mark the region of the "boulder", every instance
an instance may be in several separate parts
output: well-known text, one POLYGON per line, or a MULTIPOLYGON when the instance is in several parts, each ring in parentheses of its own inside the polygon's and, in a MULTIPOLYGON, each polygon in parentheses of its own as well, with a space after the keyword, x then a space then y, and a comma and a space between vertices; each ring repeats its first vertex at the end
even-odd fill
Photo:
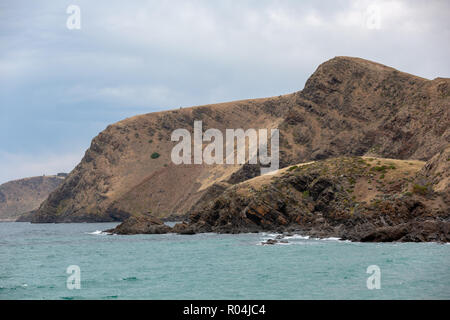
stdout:
POLYGON ((114 229, 106 230, 106 232, 116 234, 122 235, 141 234, 163 234, 171 232, 173 229, 166 225, 160 220, 154 217, 149 214, 138 215, 132 216, 127 219, 115 228, 114 229))

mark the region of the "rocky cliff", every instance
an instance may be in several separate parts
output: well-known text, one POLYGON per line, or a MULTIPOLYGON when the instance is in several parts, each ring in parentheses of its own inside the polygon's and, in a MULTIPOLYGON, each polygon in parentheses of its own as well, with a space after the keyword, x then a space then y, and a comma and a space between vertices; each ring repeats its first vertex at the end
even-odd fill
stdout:
POLYGON ((170 140, 171 131, 183 127, 191 132, 195 120, 202 120, 204 129, 217 128, 223 132, 227 128, 280 128, 280 159, 282 168, 293 164, 345 156, 365 156, 401 159, 428 160, 445 148, 450 141, 450 79, 440 78, 429 80, 404 73, 383 65, 358 58, 337 57, 322 64, 307 81, 303 90, 292 94, 272 98, 248 100, 147 114, 130 118, 109 126, 94 139, 81 162, 70 174, 64 183, 55 190, 41 206, 31 220, 36 222, 108 221, 121 220, 150 211, 155 217, 182 216, 200 206, 197 200, 214 195, 218 183, 235 185, 258 174, 251 166, 173 165, 170 159, 170 153, 175 143, 170 140))
POLYGON ((140 221, 128 220, 110 232, 124 234, 124 229, 129 233, 160 233, 175 232, 185 234, 192 234, 200 232, 239 233, 268 231, 284 233, 294 232, 320 238, 334 237, 356 241, 419 241, 450 242, 450 204, 446 199, 447 194, 439 189, 441 183, 431 184, 418 184, 422 180, 424 171, 436 164, 436 159, 426 163, 419 161, 363 157, 340 157, 315 162, 295 165, 278 171, 275 175, 260 176, 226 188, 222 193, 213 199, 200 202, 192 212, 187 223, 178 224, 172 230, 163 224, 149 226, 140 221))
POLYGON ((205 204, 190 216, 190 224, 184 227, 194 232, 249 232, 269 230, 288 231, 296 230, 304 234, 319 237, 333 237, 361 241, 450 241, 450 204, 447 200, 448 193, 434 189, 432 184, 419 184, 424 169, 433 162, 429 161, 424 167, 424 162, 362 157, 344 157, 325 160, 308 164, 300 164, 281 171, 274 176, 261 176, 229 188, 218 198, 205 204))

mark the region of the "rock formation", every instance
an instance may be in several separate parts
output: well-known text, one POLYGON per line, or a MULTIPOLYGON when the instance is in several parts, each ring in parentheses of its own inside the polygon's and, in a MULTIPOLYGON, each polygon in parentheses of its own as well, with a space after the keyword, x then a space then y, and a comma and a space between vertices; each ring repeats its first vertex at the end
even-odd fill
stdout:
MULTIPOLYGON (((273 175, 260 176, 229 187, 218 196, 208 201, 200 201, 191 213, 188 223, 179 224, 166 231, 187 234, 202 232, 233 233, 272 231, 283 233, 295 232, 320 238, 334 237, 356 241, 375 241, 379 242, 402 241, 419 242, 423 241, 450 242, 450 203, 446 202, 447 193, 434 190, 430 185, 419 185, 418 180, 422 179, 423 171, 436 161, 435 157, 426 164, 420 161, 386 159, 367 157, 340 157, 304 164, 300 164, 283 169, 273 175)), ((274 244, 276 239, 262 244, 274 244)))

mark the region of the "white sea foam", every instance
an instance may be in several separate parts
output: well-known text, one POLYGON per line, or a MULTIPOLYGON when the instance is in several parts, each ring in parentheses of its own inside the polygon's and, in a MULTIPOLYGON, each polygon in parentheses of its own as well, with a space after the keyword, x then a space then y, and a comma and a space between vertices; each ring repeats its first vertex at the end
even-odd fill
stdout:
POLYGON ((352 242, 349 240, 342 240, 341 238, 333 237, 329 237, 327 238, 312 238, 313 240, 330 241, 343 242, 348 243, 352 242))
POLYGON ((272 237, 276 237, 283 234, 279 233, 263 233, 264 236, 272 237))
POLYGON ((294 239, 307 240, 316 240, 329 241, 348 242, 352 242, 349 240, 343 240, 340 238, 336 237, 320 238, 316 238, 308 236, 298 235, 300 234, 293 234, 295 235, 283 237, 285 238, 283 239, 291 239, 296 240, 294 239))
POLYGON ((273 244, 269 244, 263 243, 268 240, 270 239, 267 239, 260 242, 257 242, 256 245, 261 246, 266 246, 283 245, 291 245, 295 243, 287 242, 278 242, 273 244))
MULTIPOLYGON (((348 243, 352 241, 348 240, 341 240, 343 239, 337 237, 319 238, 311 237, 307 235, 293 234, 295 235, 286 236, 281 239, 293 241, 293 243, 291 242, 287 243, 289 244, 301 244, 305 242, 299 242, 295 240, 305 240, 326 241, 330 241, 343 242, 348 243)), ((277 236, 281 234, 273 234, 263 233, 263 238, 262 236, 261 241, 266 241, 270 239, 275 239, 276 235, 277 236)), ((276 244, 287 244, 285 243, 280 243, 280 242, 276 244)))
POLYGON ((324 238, 320 240, 331 241, 338 241, 342 239, 335 237, 330 237, 328 238, 324 238))
POLYGON ((280 242, 276 243, 276 245, 291 245, 294 243, 288 242, 280 242))
POLYGON ((296 234, 295 234, 291 236, 286 236, 285 239, 295 239, 306 240, 310 239, 310 236, 304 236, 296 234))
POLYGON ((86 234, 97 235, 110 235, 110 233, 101 231, 102 230, 97 230, 93 232, 89 232, 86 234))

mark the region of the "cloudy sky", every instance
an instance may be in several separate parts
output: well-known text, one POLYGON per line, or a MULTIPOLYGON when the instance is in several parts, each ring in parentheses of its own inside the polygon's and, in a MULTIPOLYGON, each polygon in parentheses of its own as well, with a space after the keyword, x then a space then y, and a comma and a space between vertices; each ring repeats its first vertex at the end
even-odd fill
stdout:
POLYGON ((410 73, 431 79, 439 76, 450 77, 450 1, 385 1, 209 0, 187 1, 167 0, 143 1, 85 0, 49 1, 1 0, 0 6, 0 183, 28 176, 69 172, 81 159, 92 138, 109 124, 129 116, 160 110, 232 100, 280 95, 302 89, 307 78, 321 62, 339 55, 356 56, 376 61, 410 73), (81 29, 67 28, 68 8, 71 4, 80 7, 81 29))

